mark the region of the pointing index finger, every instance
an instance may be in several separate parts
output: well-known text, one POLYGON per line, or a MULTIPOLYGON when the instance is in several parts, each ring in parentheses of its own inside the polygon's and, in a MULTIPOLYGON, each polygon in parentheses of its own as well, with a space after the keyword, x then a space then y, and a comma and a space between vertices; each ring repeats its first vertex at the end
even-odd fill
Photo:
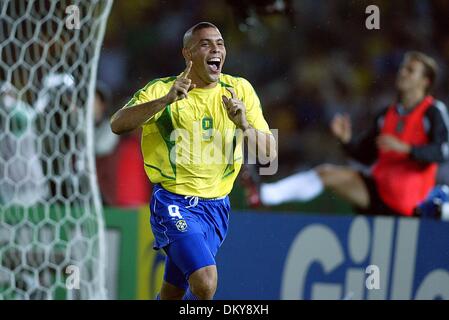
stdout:
POLYGON ((224 95, 222 95, 222 100, 224 104, 225 107, 228 108, 229 102, 229 98, 224 95))
POLYGON ((238 99, 237 98, 236 94, 233 88, 231 87, 226 87, 226 89, 231 93, 231 97, 234 99, 238 99))
POLYGON ((180 78, 187 78, 187 77, 190 72, 193 62, 190 59, 188 63, 187 62, 187 66, 186 68, 182 73, 180 76, 180 78))

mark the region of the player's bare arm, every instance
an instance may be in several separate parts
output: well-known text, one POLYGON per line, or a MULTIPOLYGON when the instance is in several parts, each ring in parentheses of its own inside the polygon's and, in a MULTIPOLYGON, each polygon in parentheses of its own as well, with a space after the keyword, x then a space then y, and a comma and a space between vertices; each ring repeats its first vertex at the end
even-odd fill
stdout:
POLYGON ((379 136, 376 141, 377 145, 380 150, 387 151, 393 151, 399 153, 409 154, 411 151, 411 145, 401 141, 401 140, 392 135, 385 134, 379 136))
POLYGON ((229 119, 235 124, 237 128, 241 129, 245 134, 248 140, 248 144, 252 146, 257 146, 257 148, 264 148, 265 155, 270 161, 274 160, 277 155, 276 152, 276 142, 272 134, 262 132, 253 128, 248 122, 246 118, 246 108, 243 102, 237 96, 233 88, 227 88, 231 95, 231 98, 229 98, 224 95, 222 97, 223 103, 228 115, 229 119))
POLYGON ((192 61, 189 61, 186 68, 182 73, 175 81, 168 94, 158 99, 129 107, 125 107, 117 111, 111 118, 111 129, 116 134, 121 134, 132 131, 140 127, 145 122, 168 105, 187 97, 189 91, 196 87, 188 77, 192 66, 192 61))

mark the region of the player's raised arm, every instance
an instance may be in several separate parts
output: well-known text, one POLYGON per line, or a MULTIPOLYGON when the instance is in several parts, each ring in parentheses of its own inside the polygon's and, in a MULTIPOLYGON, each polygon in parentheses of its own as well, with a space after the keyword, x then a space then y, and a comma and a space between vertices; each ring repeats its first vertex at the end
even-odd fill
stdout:
POLYGON ((195 88, 195 86, 192 82, 188 77, 193 64, 193 62, 189 61, 186 68, 176 80, 167 95, 168 100, 172 103, 182 99, 187 98, 188 92, 195 88))
POLYGON ((276 147, 276 142, 272 134, 257 130, 250 125, 246 117, 246 108, 243 102, 237 96, 233 88, 226 88, 231 95, 231 99, 223 95, 222 98, 223 104, 227 112, 229 119, 240 129, 244 131, 247 138, 250 152, 256 154, 255 148, 265 151, 263 157, 272 162, 277 156, 276 147))
POLYGON ((117 111, 111 118, 111 130, 116 134, 121 134, 132 131, 138 128, 149 119, 168 105, 187 97, 188 92, 194 88, 195 86, 188 77, 192 66, 192 61, 189 61, 186 68, 176 80, 166 95, 160 98, 129 107, 125 107, 117 111))

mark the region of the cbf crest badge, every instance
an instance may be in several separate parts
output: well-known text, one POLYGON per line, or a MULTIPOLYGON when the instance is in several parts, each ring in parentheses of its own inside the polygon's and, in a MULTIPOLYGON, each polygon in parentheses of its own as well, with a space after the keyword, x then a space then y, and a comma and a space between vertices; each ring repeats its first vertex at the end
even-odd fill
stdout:
POLYGON ((181 219, 176 222, 176 226, 179 231, 184 232, 187 230, 187 224, 185 220, 181 219))

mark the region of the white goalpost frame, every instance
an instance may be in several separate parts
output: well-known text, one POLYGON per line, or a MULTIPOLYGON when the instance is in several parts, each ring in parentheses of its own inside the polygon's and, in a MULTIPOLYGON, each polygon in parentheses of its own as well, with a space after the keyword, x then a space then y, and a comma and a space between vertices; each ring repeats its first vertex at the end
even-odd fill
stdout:
MULTIPOLYGON (((103 212, 97 179, 95 160, 94 135, 94 112, 93 108, 95 93, 95 85, 97 77, 98 64, 99 60, 101 45, 103 41, 106 28, 107 21, 113 0, 107 1, 107 8, 105 9, 106 17, 101 24, 98 37, 92 64, 97 67, 91 68, 91 79, 89 89, 89 95, 87 113, 87 126, 86 130, 87 142, 86 147, 90 156, 88 159, 89 165, 92 170, 89 176, 92 189, 94 196, 94 200, 95 210, 103 216, 103 212)), ((101 271, 99 273, 99 279, 101 292, 99 298, 106 299, 107 296, 105 279, 106 267, 106 257, 105 228, 104 219, 99 219, 98 221, 99 229, 98 227, 99 237, 99 252, 100 256, 99 259, 101 271)))

